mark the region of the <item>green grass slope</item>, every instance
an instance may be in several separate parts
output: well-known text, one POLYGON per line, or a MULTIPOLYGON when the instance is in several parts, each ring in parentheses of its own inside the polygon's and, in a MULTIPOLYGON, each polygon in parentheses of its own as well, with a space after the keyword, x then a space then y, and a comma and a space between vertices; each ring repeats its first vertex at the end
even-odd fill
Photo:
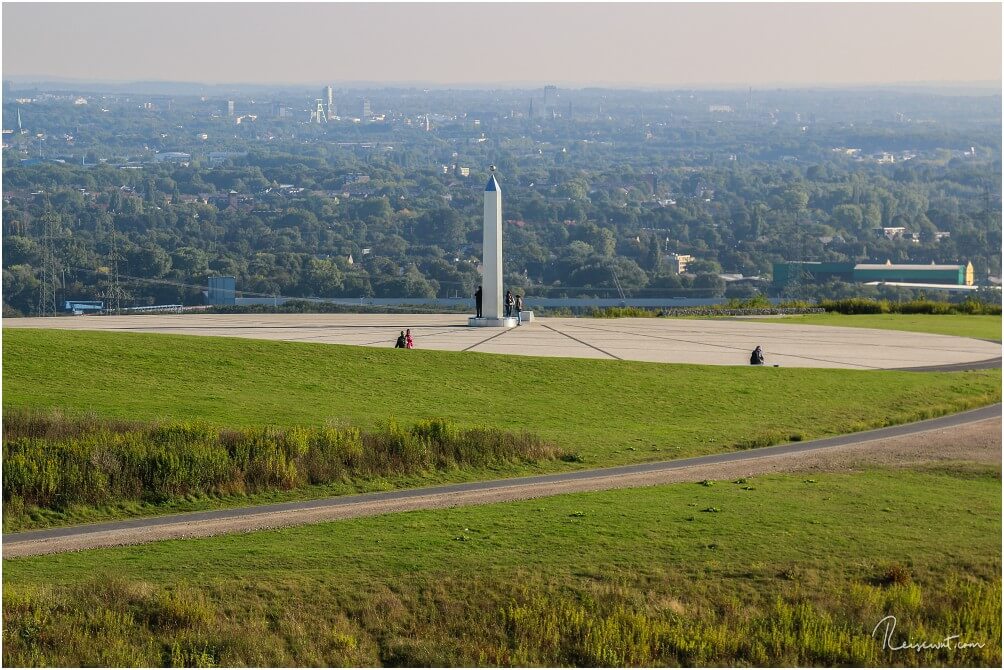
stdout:
POLYGON ((402 350, 220 338, 17 329, 3 331, 3 402, 6 407, 55 408, 129 419, 202 419, 221 425, 319 425, 336 420, 372 427, 392 418, 407 423, 435 416, 466 424, 528 429, 582 455, 583 462, 591 466, 689 456, 846 432, 922 418, 995 402, 1000 399, 1000 370, 944 374, 836 370, 670 365, 652 363, 402 350))
POLYGON ((4 561, 4 665, 342 665, 776 665, 1000 665, 1001 508, 999 468, 960 465, 915 472, 896 470, 805 476, 771 476, 749 481, 684 484, 574 495, 489 506, 399 514, 275 531, 4 561), (889 613, 898 617, 894 641, 938 641, 952 634, 983 647, 916 652, 884 650, 871 631, 889 613))
MULTIPOLYGON (((989 315, 915 314, 871 314, 849 315, 834 313, 791 316, 782 317, 784 322, 802 325, 815 325, 887 329, 948 335, 1000 341, 1002 332, 1002 317, 989 315)), ((779 318, 757 319, 766 322, 778 323, 779 318)))

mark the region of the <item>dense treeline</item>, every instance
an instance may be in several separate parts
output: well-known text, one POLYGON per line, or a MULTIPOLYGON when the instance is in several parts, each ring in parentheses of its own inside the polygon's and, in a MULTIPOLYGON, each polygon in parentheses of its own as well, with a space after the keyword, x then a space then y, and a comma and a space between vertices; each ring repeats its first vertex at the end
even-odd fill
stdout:
MULTIPOLYGON (((111 293, 111 278, 117 269, 130 304, 199 303, 208 275, 233 275, 245 295, 308 297, 469 297, 479 280, 481 193, 486 165, 498 164, 505 194, 505 283, 546 296, 748 296, 768 290, 772 262, 784 260, 973 263, 978 277, 999 274, 1000 140, 998 122, 966 120, 962 125, 822 122, 809 125, 741 119, 728 121, 674 117, 653 123, 624 112, 605 121, 596 114, 567 122, 496 121, 477 128, 461 118, 428 133, 387 123, 275 127, 275 137, 232 135, 225 148, 240 151, 215 162, 180 140, 159 140, 162 150, 183 148, 193 153, 186 163, 150 162, 150 141, 130 145, 145 162, 125 166, 12 161, 5 152, 3 230, 4 307, 8 315, 35 311, 49 240, 61 299, 90 299, 111 293), (912 158, 888 164, 859 159, 865 151, 916 151, 912 158), (696 257, 683 275, 667 259, 672 252, 696 257), (725 285, 722 272, 762 279, 725 285), (880 228, 903 229, 889 239, 880 228), (975 149, 964 157, 956 146, 975 149), (848 145, 860 152, 835 151, 848 145)), ((142 131, 174 138, 169 113, 143 116, 142 131)), ((96 127, 136 124, 130 111, 106 119, 81 110, 96 127)), ((87 157, 105 147, 95 134, 92 149, 69 148, 87 157)), ((214 117, 203 123, 211 132, 225 122, 214 117)), ((861 287, 828 287, 855 295, 861 287)), ((804 285, 798 297, 815 297, 804 285)))

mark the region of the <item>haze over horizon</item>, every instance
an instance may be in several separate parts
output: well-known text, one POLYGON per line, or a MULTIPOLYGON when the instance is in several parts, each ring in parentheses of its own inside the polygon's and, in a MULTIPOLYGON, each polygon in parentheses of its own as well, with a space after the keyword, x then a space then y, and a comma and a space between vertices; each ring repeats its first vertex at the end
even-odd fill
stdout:
POLYGON ((314 85, 320 82, 473 87, 533 85, 643 87, 901 85, 999 83, 1001 79, 1001 5, 997 3, 768 4, 556 3, 483 3, 299 3, 184 3, 49 4, 3 3, 3 78, 99 82, 186 82, 202 84, 314 85))

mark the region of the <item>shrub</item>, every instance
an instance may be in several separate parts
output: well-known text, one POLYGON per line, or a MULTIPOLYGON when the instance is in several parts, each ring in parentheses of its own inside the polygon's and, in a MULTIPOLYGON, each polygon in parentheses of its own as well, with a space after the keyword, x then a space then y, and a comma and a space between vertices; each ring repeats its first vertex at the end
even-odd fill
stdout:
POLYGON ((819 306, 828 312, 836 312, 844 314, 882 314, 890 312, 890 305, 888 301, 884 300, 874 300, 862 298, 848 298, 839 300, 824 300, 820 301, 819 306))
POLYGON ((909 568, 899 563, 892 563, 884 569, 875 581, 877 584, 885 586, 902 586, 909 585, 912 581, 912 575, 909 568))
POLYGON ((955 308, 951 303, 921 299, 905 302, 895 303, 890 307, 895 313, 908 314, 949 314, 957 312, 955 308))
POLYGON ((769 309, 774 307, 768 298, 762 294, 758 294, 752 297, 744 299, 732 298, 726 302, 725 307, 729 309, 769 309))
POLYGON ((1002 311, 1002 305, 982 301, 974 296, 967 296, 965 300, 955 306, 960 313, 978 315, 1001 315, 1002 311))
POLYGON ((630 307, 591 308, 586 315, 593 318, 663 317, 720 317, 789 315, 824 313, 823 309, 806 303, 790 302, 773 306, 763 297, 764 306, 755 298, 747 300, 730 300, 727 304, 696 307, 672 307, 663 309, 630 307))
POLYGON ((884 314, 888 313, 911 314, 946 314, 1001 315, 1001 305, 984 302, 973 296, 968 296, 964 301, 957 303, 931 300, 922 298, 903 302, 891 302, 887 300, 875 300, 864 298, 850 298, 838 300, 822 300, 818 305, 827 312, 835 312, 845 314, 884 314))

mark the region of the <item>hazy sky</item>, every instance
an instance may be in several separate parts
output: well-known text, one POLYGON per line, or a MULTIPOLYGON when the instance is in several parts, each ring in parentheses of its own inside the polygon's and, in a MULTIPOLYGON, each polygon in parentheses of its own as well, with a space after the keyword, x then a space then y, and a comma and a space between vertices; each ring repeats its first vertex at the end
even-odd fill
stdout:
POLYGON ((158 80, 229 83, 411 82, 437 84, 523 84, 667 86, 989 81, 1001 80, 1001 7, 1000 3, 778 4, 696 4, 505 3, 203 3, 2 3, 3 77, 42 76, 94 80, 158 80))

